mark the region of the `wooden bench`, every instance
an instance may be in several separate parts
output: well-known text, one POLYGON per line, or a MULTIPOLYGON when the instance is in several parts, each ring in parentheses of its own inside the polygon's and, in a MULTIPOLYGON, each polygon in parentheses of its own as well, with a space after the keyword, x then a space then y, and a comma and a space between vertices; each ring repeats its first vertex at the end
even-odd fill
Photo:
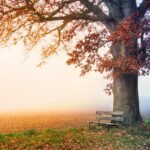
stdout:
POLYGON ((89 124, 89 129, 91 128, 91 124, 95 124, 95 125, 107 127, 108 132, 111 126, 112 127, 119 127, 124 124, 124 112, 120 111, 113 112, 109 111, 96 111, 96 120, 98 121, 90 121, 89 124))

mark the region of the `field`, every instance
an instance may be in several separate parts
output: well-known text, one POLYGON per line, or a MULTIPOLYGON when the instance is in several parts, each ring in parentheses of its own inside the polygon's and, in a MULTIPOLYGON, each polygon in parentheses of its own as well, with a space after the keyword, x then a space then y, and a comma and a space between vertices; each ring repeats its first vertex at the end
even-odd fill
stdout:
POLYGON ((57 129, 61 129, 73 127, 73 128, 76 127, 76 128, 81 127, 87 125, 87 122, 93 120, 95 120, 95 112, 93 113, 42 113, 44 114, 38 113, 28 113, 22 114, 24 113, 12 114, 1 114, 0 117, 0 133, 9 133, 28 130, 33 129, 40 130, 44 130, 48 128, 57 129))
POLYGON ((149 121, 139 126, 135 126, 118 129, 113 128, 109 132, 104 128, 100 127, 95 129, 89 130, 87 125, 87 121, 95 119, 95 113, 80 113, 64 114, 60 114, 35 114, 29 115, 31 114, 19 115, 1 115, 0 118, 1 121, 0 126, 0 150, 150 150, 150 123, 149 121))

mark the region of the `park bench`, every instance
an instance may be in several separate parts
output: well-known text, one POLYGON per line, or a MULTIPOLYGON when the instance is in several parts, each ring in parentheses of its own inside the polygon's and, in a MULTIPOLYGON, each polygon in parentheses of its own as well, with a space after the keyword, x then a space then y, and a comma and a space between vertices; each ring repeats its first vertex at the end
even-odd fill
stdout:
POLYGON ((111 127, 119 127, 123 125, 124 123, 124 112, 120 111, 113 112, 109 111, 96 111, 96 121, 90 121, 89 124, 89 129, 91 129, 91 125, 94 124, 94 125, 107 127, 108 132, 110 128, 111 127))

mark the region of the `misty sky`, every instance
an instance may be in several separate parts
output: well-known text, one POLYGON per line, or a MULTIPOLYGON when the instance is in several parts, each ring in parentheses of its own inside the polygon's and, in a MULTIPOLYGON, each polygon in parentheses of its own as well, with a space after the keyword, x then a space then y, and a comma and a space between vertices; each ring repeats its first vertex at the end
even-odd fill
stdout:
MULTIPOLYGON (((105 94, 104 89, 108 81, 104 80, 102 75, 98 73, 90 73, 83 77, 79 77, 80 71, 72 66, 68 66, 64 63, 67 59, 64 54, 59 54, 51 57, 46 65, 41 68, 35 66, 40 62, 39 51, 29 53, 29 56, 24 53, 22 44, 8 48, 1 48, 0 53, 0 92, 0 112, 5 111, 36 111, 40 110, 49 111, 70 111, 83 110, 108 109, 112 109, 112 97, 105 94)), ((150 85, 150 76, 146 77, 140 77, 139 84, 139 93, 141 99, 150 98, 150 91, 149 93, 150 85)))
MULTIPOLYGON (((53 56, 49 59, 48 63, 41 68, 35 66, 40 62, 39 51, 31 52, 28 56, 24 53, 22 45, 18 46, 14 46, 8 49, 8 48, 1 49, 0 54, 0 84, 1 82, 0 91, 0 111, 32 111, 32 110, 36 111, 40 110, 49 111, 71 111, 82 110, 107 109, 112 109, 112 97, 105 94, 104 89, 108 81, 104 80, 102 75, 98 73, 90 73, 83 77, 79 77, 80 71, 72 66, 68 66, 65 62, 67 58, 64 54, 60 54, 53 56)), ((150 77, 142 77, 139 82, 140 92, 140 97, 150 97, 149 88, 150 90, 150 77)))

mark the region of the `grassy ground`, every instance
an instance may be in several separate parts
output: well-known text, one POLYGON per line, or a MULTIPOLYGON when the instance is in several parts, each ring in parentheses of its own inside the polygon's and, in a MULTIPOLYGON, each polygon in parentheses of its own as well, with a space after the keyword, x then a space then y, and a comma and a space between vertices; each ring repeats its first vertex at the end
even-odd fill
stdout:
POLYGON ((22 132, 5 134, 0 134, 0 150, 33 150, 41 150, 39 149, 46 150, 150 150, 150 121, 148 121, 144 124, 139 126, 135 126, 119 129, 112 128, 109 132, 104 128, 101 128, 89 130, 87 127, 81 128, 70 128, 61 130, 48 129, 44 131, 38 131, 34 130, 34 129, 22 132))

